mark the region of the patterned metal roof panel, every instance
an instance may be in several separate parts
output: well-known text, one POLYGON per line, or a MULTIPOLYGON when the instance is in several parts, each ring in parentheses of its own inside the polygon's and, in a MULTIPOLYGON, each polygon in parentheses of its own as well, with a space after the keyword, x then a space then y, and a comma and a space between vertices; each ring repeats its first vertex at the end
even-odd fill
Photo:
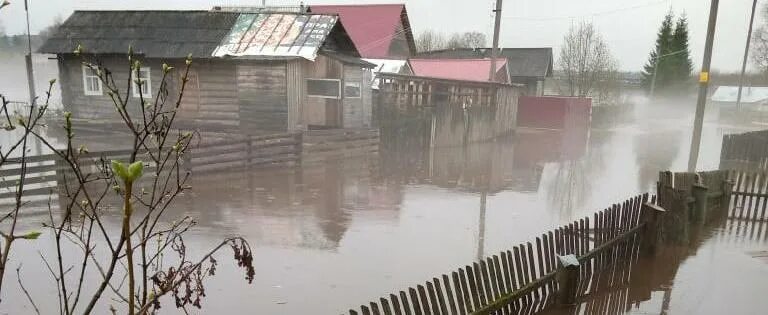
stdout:
POLYGON ((242 13, 222 42, 214 51, 212 55, 216 57, 232 56, 237 57, 260 56, 300 57, 310 60, 314 60, 319 49, 338 20, 336 15, 316 15, 281 13, 242 13))

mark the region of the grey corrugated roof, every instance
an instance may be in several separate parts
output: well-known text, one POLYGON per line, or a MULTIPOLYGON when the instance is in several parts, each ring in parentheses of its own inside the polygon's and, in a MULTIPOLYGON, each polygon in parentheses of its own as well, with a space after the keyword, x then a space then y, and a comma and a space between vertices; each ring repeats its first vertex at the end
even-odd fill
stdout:
POLYGON ((134 51, 147 57, 169 58, 184 57, 191 53, 195 57, 210 57, 214 49, 220 44, 222 39, 231 29, 240 13, 233 12, 190 11, 75 11, 42 46, 38 51, 42 53, 69 53, 74 51, 78 44, 82 45, 86 52, 98 54, 126 54, 129 44, 133 45, 134 51))
MULTIPOLYGON (((510 77, 531 77, 542 78, 552 76, 553 59, 552 52, 552 48, 547 47, 545 48, 501 48, 500 55, 507 58, 510 77)), ((491 53, 491 48, 457 48, 418 53, 417 57, 422 58, 489 58, 491 53)))
POLYGON ((343 54, 336 52, 324 50, 320 50, 320 54, 322 54, 338 60, 346 64, 357 65, 363 68, 375 68, 376 64, 372 63, 360 58, 343 54))

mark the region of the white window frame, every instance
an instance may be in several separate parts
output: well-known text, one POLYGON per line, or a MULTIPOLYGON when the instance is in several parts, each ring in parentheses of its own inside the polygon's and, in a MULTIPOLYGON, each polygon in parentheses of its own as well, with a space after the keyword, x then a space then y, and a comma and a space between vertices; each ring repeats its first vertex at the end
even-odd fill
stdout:
MULTIPOLYGON (((142 76, 139 80, 143 83, 146 83, 146 89, 142 89, 142 96, 145 98, 152 98, 151 73, 151 67, 141 67, 138 71, 146 72, 146 76, 142 76)), ((139 85, 136 81, 138 78, 136 70, 134 68, 132 76, 132 91, 133 97, 138 98, 140 97, 139 92, 139 85)))
POLYGON ((362 98, 363 91, 362 86, 363 88, 363 85, 361 81, 345 81, 344 84, 344 98, 354 99, 358 99, 362 98), (347 96, 346 93, 346 88, 348 84, 350 85, 354 85, 358 88, 359 94, 358 96, 347 96))
POLYGON ((340 79, 315 78, 306 78, 305 81, 305 85, 306 83, 308 87, 308 83, 310 80, 319 81, 334 81, 338 83, 338 88, 339 86, 338 96, 333 96, 317 95, 309 94, 309 90, 307 86, 307 96, 312 97, 318 98, 337 99, 341 99, 343 94, 342 83, 340 79))
POLYGON ((83 63, 82 67, 83 87, 84 95, 103 95, 103 88, 101 80, 98 76, 94 74, 90 74, 90 72, 95 72, 96 70, 91 68, 84 64, 83 63), (90 90, 88 83, 89 79, 95 79, 97 83, 98 90, 90 90))

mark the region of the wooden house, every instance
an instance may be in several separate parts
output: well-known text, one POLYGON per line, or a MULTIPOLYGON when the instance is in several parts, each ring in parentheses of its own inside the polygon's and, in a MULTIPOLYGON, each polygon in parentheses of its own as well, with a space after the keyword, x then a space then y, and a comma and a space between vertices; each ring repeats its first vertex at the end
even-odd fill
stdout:
MULTIPOLYGON (((155 97, 163 75, 162 64, 167 63, 179 69, 184 68, 184 60, 189 53, 193 58, 193 66, 180 108, 179 119, 198 128, 235 130, 247 134, 314 129, 370 127, 371 118, 371 69, 374 65, 361 59, 358 50, 337 16, 332 14, 232 12, 215 11, 75 11, 43 45, 38 52, 57 54, 64 108, 78 118, 100 121, 118 119, 107 92, 89 68, 83 66, 82 59, 96 60, 112 71, 119 86, 127 85, 128 67, 125 59, 129 45, 143 62, 141 83, 146 91, 146 97, 155 97), (79 44, 84 48, 84 54, 77 56, 72 53, 79 44)), ((178 71, 169 78, 170 96, 177 92, 181 82, 178 71)), ((137 88, 129 97, 138 98, 137 88)))
MULTIPOLYGON (((546 47, 544 48, 501 48, 499 51, 499 57, 505 59, 507 63, 507 69, 509 78, 512 83, 524 85, 527 91, 527 95, 536 96, 543 96, 545 87, 545 79, 553 76, 553 59, 552 48, 546 47)), ((466 59, 489 58, 491 54, 491 48, 454 48, 425 52, 420 52, 417 56, 418 58, 457 59, 466 59)))

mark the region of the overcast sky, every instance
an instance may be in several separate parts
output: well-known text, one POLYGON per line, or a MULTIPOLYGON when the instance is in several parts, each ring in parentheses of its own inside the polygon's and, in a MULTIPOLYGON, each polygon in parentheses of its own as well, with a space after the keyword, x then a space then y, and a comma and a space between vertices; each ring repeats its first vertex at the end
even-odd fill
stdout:
MULTIPOLYGON (((604 36, 623 70, 640 70, 653 46, 655 36, 662 18, 670 8, 677 13, 687 13, 690 25, 691 47, 695 68, 700 68, 710 0, 504 0, 501 45, 505 47, 553 47, 557 55, 564 34, 572 24, 583 20, 592 21, 604 36)), ((414 33, 430 28, 447 32, 476 30, 491 34, 493 0, 318 0, 305 2, 306 4, 395 3, 406 3, 414 33)), ((223 1, 195 0, 132 0, 128 1, 102 0, 29 0, 30 4, 31 26, 33 34, 48 25, 58 16, 65 18, 75 9, 208 9, 214 5, 248 5, 261 4, 258 0, 223 1)), ((713 59, 713 68, 728 71, 736 71, 740 68, 752 0, 721 0, 713 59)), ((0 10, 0 22, 9 34, 24 33, 24 21, 23 0, 10 0, 13 5, 0 10)), ((299 4, 296 0, 266 0, 267 4, 278 5, 299 4)), ((755 24, 763 23, 761 13, 755 24)), ((761 8, 764 1, 758 1, 761 8)))

